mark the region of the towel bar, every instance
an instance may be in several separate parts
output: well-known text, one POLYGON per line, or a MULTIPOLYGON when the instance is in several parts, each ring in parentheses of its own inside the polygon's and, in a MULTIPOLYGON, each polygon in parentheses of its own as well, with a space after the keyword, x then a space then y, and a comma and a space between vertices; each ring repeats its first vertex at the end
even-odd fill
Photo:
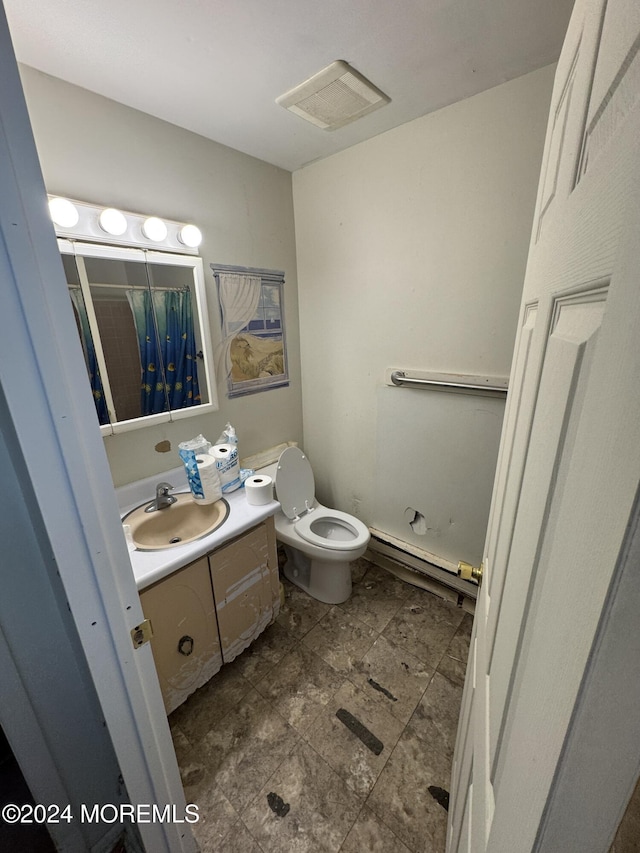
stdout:
POLYGON ((423 387, 429 387, 435 389, 465 391, 472 393, 506 394, 508 390, 506 386, 489 385, 464 382, 460 382, 407 376, 404 371, 397 370, 393 370, 390 375, 391 382, 397 386, 409 385, 423 387))

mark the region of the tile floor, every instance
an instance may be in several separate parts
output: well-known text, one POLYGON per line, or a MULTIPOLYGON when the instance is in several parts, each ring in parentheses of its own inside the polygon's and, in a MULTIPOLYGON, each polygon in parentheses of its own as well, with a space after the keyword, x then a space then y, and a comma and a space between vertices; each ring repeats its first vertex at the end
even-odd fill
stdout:
POLYGON ((472 622, 472 617, 453 604, 403 582, 362 559, 355 564, 353 596, 340 607, 320 603, 285 581, 286 602, 276 622, 241 656, 222 670, 169 717, 188 802, 198 803, 201 818, 194 832, 204 853, 319 853, 326 850, 347 853, 443 853, 447 812, 428 792, 429 785, 449 790, 450 772, 472 622))
POLYGON ((611 847, 609 853, 639 853, 640 849, 640 780, 636 785, 636 787, 618 829, 614 842, 611 847))

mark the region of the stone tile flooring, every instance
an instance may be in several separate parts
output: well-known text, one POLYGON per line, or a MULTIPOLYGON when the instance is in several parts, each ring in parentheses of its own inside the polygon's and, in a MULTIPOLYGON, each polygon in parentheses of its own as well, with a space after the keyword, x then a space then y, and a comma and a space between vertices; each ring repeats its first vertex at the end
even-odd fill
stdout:
POLYGON ((203 853, 320 853, 327 850, 348 853, 443 853, 446 833, 446 812, 427 791, 430 784, 449 790, 452 757, 473 618, 453 604, 403 582, 362 559, 354 565, 354 591, 348 602, 334 607, 315 601, 285 580, 286 603, 276 622, 246 651, 173 713, 169 719, 188 802, 198 803, 201 818, 194 831, 203 853))

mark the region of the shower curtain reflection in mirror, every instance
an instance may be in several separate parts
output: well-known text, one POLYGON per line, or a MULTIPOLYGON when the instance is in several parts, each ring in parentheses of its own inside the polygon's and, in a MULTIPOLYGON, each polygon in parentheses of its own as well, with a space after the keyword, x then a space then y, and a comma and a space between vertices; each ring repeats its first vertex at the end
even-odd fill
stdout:
POLYGON ((140 352, 141 368, 141 415, 147 415, 199 405, 201 401, 198 379, 196 344, 190 291, 186 288, 182 290, 155 289, 151 290, 128 290, 127 295, 134 319, 140 352))
POLYGON ((83 296, 79 286, 71 286, 69 291, 73 306, 75 319, 79 334, 98 418, 101 425, 109 424, 109 417, 94 346, 83 296))

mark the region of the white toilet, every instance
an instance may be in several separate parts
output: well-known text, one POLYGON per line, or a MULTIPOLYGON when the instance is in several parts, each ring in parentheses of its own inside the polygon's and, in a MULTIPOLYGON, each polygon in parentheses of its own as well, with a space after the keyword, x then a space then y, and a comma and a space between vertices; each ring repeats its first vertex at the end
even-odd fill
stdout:
POLYGON ((347 600, 351 593, 351 576, 350 563, 364 554, 370 540, 370 534, 364 523, 349 514, 322 506, 315 498, 315 483, 312 469, 308 459, 298 447, 289 447, 282 452, 277 464, 264 469, 275 480, 276 496, 282 508, 275 516, 276 537, 284 546, 287 558, 283 571, 287 578, 317 600, 331 604, 338 604, 347 600))

